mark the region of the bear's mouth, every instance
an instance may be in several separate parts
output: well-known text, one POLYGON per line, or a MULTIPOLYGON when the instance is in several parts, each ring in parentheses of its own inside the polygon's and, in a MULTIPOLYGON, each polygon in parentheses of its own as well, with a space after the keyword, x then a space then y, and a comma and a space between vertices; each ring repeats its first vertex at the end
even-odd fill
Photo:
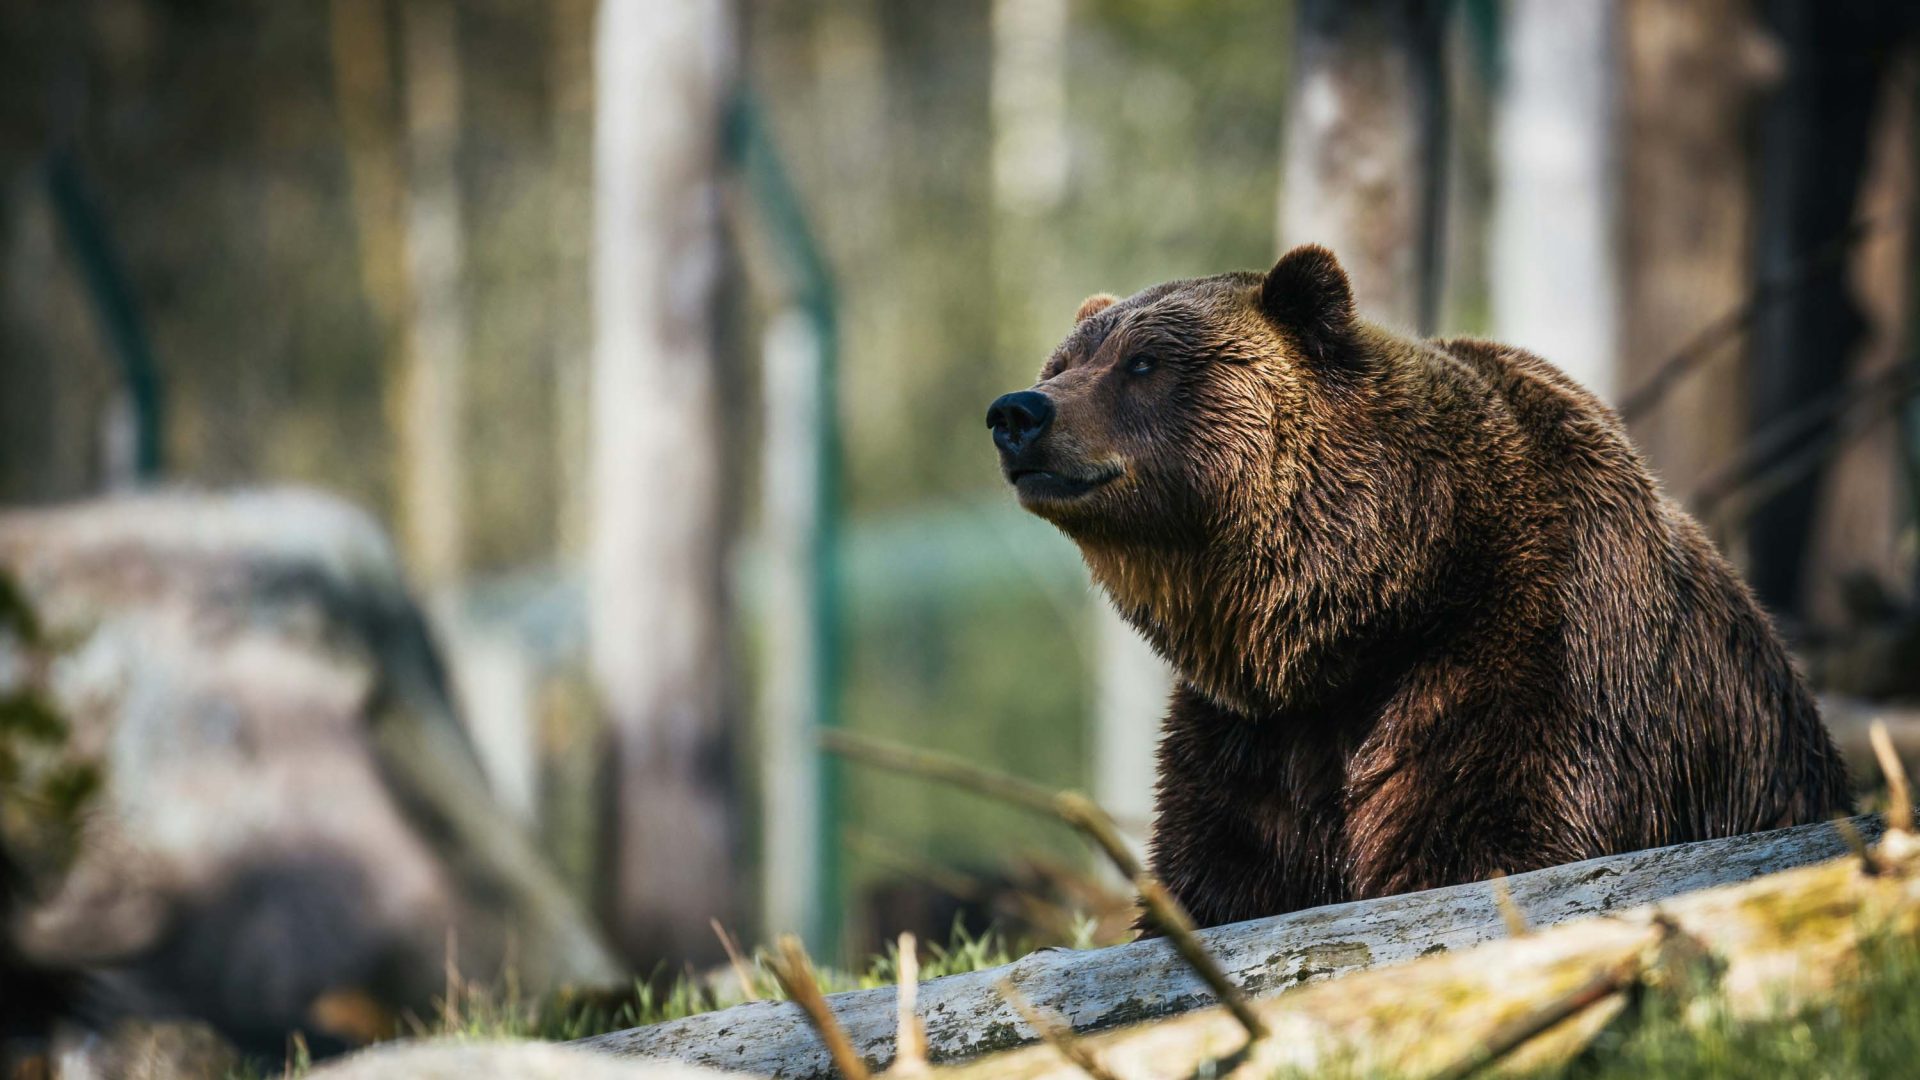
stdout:
POLYGON ((1116 466, 1106 466, 1084 474, 1071 474, 1057 471, 1032 468, 1017 468, 1009 470, 1007 479, 1016 489, 1023 500, 1036 500, 1059 501, 1079 498, 1105 485, 1120 476, 1122 470, 1116 466))

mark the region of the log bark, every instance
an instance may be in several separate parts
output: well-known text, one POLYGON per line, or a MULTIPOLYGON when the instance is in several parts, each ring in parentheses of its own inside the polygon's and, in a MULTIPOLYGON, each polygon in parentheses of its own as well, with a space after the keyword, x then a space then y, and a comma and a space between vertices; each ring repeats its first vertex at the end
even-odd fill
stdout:
MULTIPOLYGON (((1186 1077, 1218 1071, 1254 1077, 1337 1065, 1343 1074, 1460 1078, 1495 1063, 1515 1072, 1538 1070, 1572 1059, 1622 1010, 1635 984, 1663 985, 1680 994, 1706 983, 1728 1016, 1737 1021, 1787 1015, 1830 996, 1854 970, 1861 946, 1878 938, 1910 939, 1920 927, 1920 840, 1904 832, 1891 834, 1875 853, 1871 871, 1860 857, 1848 857, 1490 944, 1462 955, 1435 956, 1398 970, 1366 973, 1263 1003, 1256 1010, 1273 1035, 1249 1047, 1234 1018, 1217 1008, 1084 1041, 1079 1048, 1101 1060, 1126 1062, 1129 1077, 1186 1077)), ((989 1076, 999 1080, 1080 1079, 1081 1071, 1050 1048, 1030 1048, 943 1071, 947 1077, 989 1076)))
MULTIPOLYGON (((1202 984, 1165 941, 1154 940, 1087 952, 1045 949, 1004 967, 933 980, 918 989, 932 1059, 950 1061, 1031 1043, 1036 1037, 995 987, 1008 979, 1026 999, 1061 1017, 1078 1032, 1091 1032, 1192 1010, 1212 1004, 1202 984)), ((1201 931, 1201 937, 1230 977, 1256 998, 1358 971, 1468 947, 1507 936, 1491 885, 1484 882, 1321 908, 1201 931)), ((1521 874, 1506 880, 1512 897, 1531 927, 1539 928, 1634 907, 1833 858, 1849 850, 1835 826, 1822 824, 1602 858, 1521 874)), ((761 1002, 585 1040, 584 1045, 609 1052, 684 1061, 747 1072, 798 1078, 831 1076, 829 1059, 797 1005, 761 1002)), ((893 1058, 896 1023, 893 988, 833 994, 827 1002, 861 1056, 877 1069, 893 1058)), ((1879 833, 1877 819, 1860 818, 1854 824, 1871 842, 1879 833)))

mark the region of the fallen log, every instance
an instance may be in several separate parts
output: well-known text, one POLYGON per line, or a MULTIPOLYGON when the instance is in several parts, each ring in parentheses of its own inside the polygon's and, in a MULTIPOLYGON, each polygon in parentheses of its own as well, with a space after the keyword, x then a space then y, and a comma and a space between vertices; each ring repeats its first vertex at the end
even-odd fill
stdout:
MULTIPOLYGON (((951 1061, 1032 1043, 1037 1037, 995 986, 1008 979, 1024 998, 1083 1034, 1212 1006, 1213 997, 1166 941, 1154 940, 1089 951, 1042 950, 1004 967, 932 980, 919 987, 920 1008, 933 1061, 951 1061)), ((1336 905, 1201 931, 1202 940, 1231 979, 1257 998, 1299 985, 1491 941, 1508 935, 1493 884, 1481 882, 1367 901, 1336 905)), ((1526 924, 1538 929, 1836 858, 1849 850, 1848 841, 1834 825, 1820 824, 1613 856, 1524 873, 1503 880, 1526 924)), ((612 1053, 684 1061, 744 1072, 794 1078, 831 1076, 831 1062, 800 1008, 790 1003, 753 1002, 720 1011, 582 1040, 582 1045, 612 1053)), ((895 990, 884 988, 831 995, 825 1000, 859 1055, 877 1072, 895 1055, 895 990)), ((1879 818, 1861 817, 1852 824, 1869 843, 1881 834, 1879 818)))
MULTIPOLYGON (((1078 1041, 1073 1056, 1119 1066, 1128 1080, 1217 1074, 1256 1077, 1337 1067, 1344 1074, 1456 1080, 1494 1065, 1520 1073, 1569 1061, 1624 1008, 1635 986, 1664 986, 1687 1002, 1695 991, 1712 994, 1711 1010, 1683 1010, 1695 1023, 1715 1011, 1736 1022, 1783 1016, 1825 1000, 1857 973, 1862 947, 1876 940, 1913 940, 1920 932, 1920 838, 1904 832, 1889 834, 1876 850, 1492 943, 1462 954, 1431 957, 1391 971, 1370 971, 1255 1004, 1270 1037, 1250 1043, 1229 1011, 1215 1007, 1078 1041)), ((1085 1080, 1083 1070, 1051 1047, 1030 1047, 938 1070, 941 1080, 1085 1080)))

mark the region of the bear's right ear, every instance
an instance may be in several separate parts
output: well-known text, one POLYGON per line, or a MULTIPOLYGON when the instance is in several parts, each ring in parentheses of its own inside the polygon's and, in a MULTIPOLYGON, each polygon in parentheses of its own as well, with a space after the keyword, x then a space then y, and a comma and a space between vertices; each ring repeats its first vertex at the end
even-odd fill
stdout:
POLYGON ((1354 303, 1349 279, 1331 251, 1317 244, 1295 247, 1280 258, 1266 276, 1261 288, 1260 307, 1270 322, 1293 339, 1308 361, 1320 365, 1338 364, 1349 351, 1355 317, 1354 303))
POLYGON ((1090 296, 1081 303, 1075 315, 1075 324, 1079 323, 1107 309, 1117 302, 1118 298, 1110 294, 1099 293, 1090 296))

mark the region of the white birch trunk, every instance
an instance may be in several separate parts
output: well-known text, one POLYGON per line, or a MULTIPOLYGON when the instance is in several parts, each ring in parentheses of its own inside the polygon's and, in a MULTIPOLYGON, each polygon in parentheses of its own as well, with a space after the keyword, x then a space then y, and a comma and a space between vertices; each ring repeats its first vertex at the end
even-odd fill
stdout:
POLYGON ((1494 147, 1496 189, 1490 276, 1494 336, 1542 355, 1606 401, 1616 395, 1617 268, 1613 222, 1615 156, 1613 152, 1614 4, 1608 0, 1569 4, 1555 0, 1511 0, 1506 6, 1506 83, 1496 108, 1494 147))
POLYGON ((632 955, 702 955, 714 946, 706 919, 731 915, 734 821, 725 781, 726 735, 721 717, 722 587, 721 439, 715 381, 713 307, 720 263, 718 162, 721 110, 731 77, 732 29, 725 0, 610 0, 600 11, 597 46, 595 314, 596 348, 593 365, 593 533, 589 552, 591 662, 614 730, 612 914, 621 943, 632 955))

